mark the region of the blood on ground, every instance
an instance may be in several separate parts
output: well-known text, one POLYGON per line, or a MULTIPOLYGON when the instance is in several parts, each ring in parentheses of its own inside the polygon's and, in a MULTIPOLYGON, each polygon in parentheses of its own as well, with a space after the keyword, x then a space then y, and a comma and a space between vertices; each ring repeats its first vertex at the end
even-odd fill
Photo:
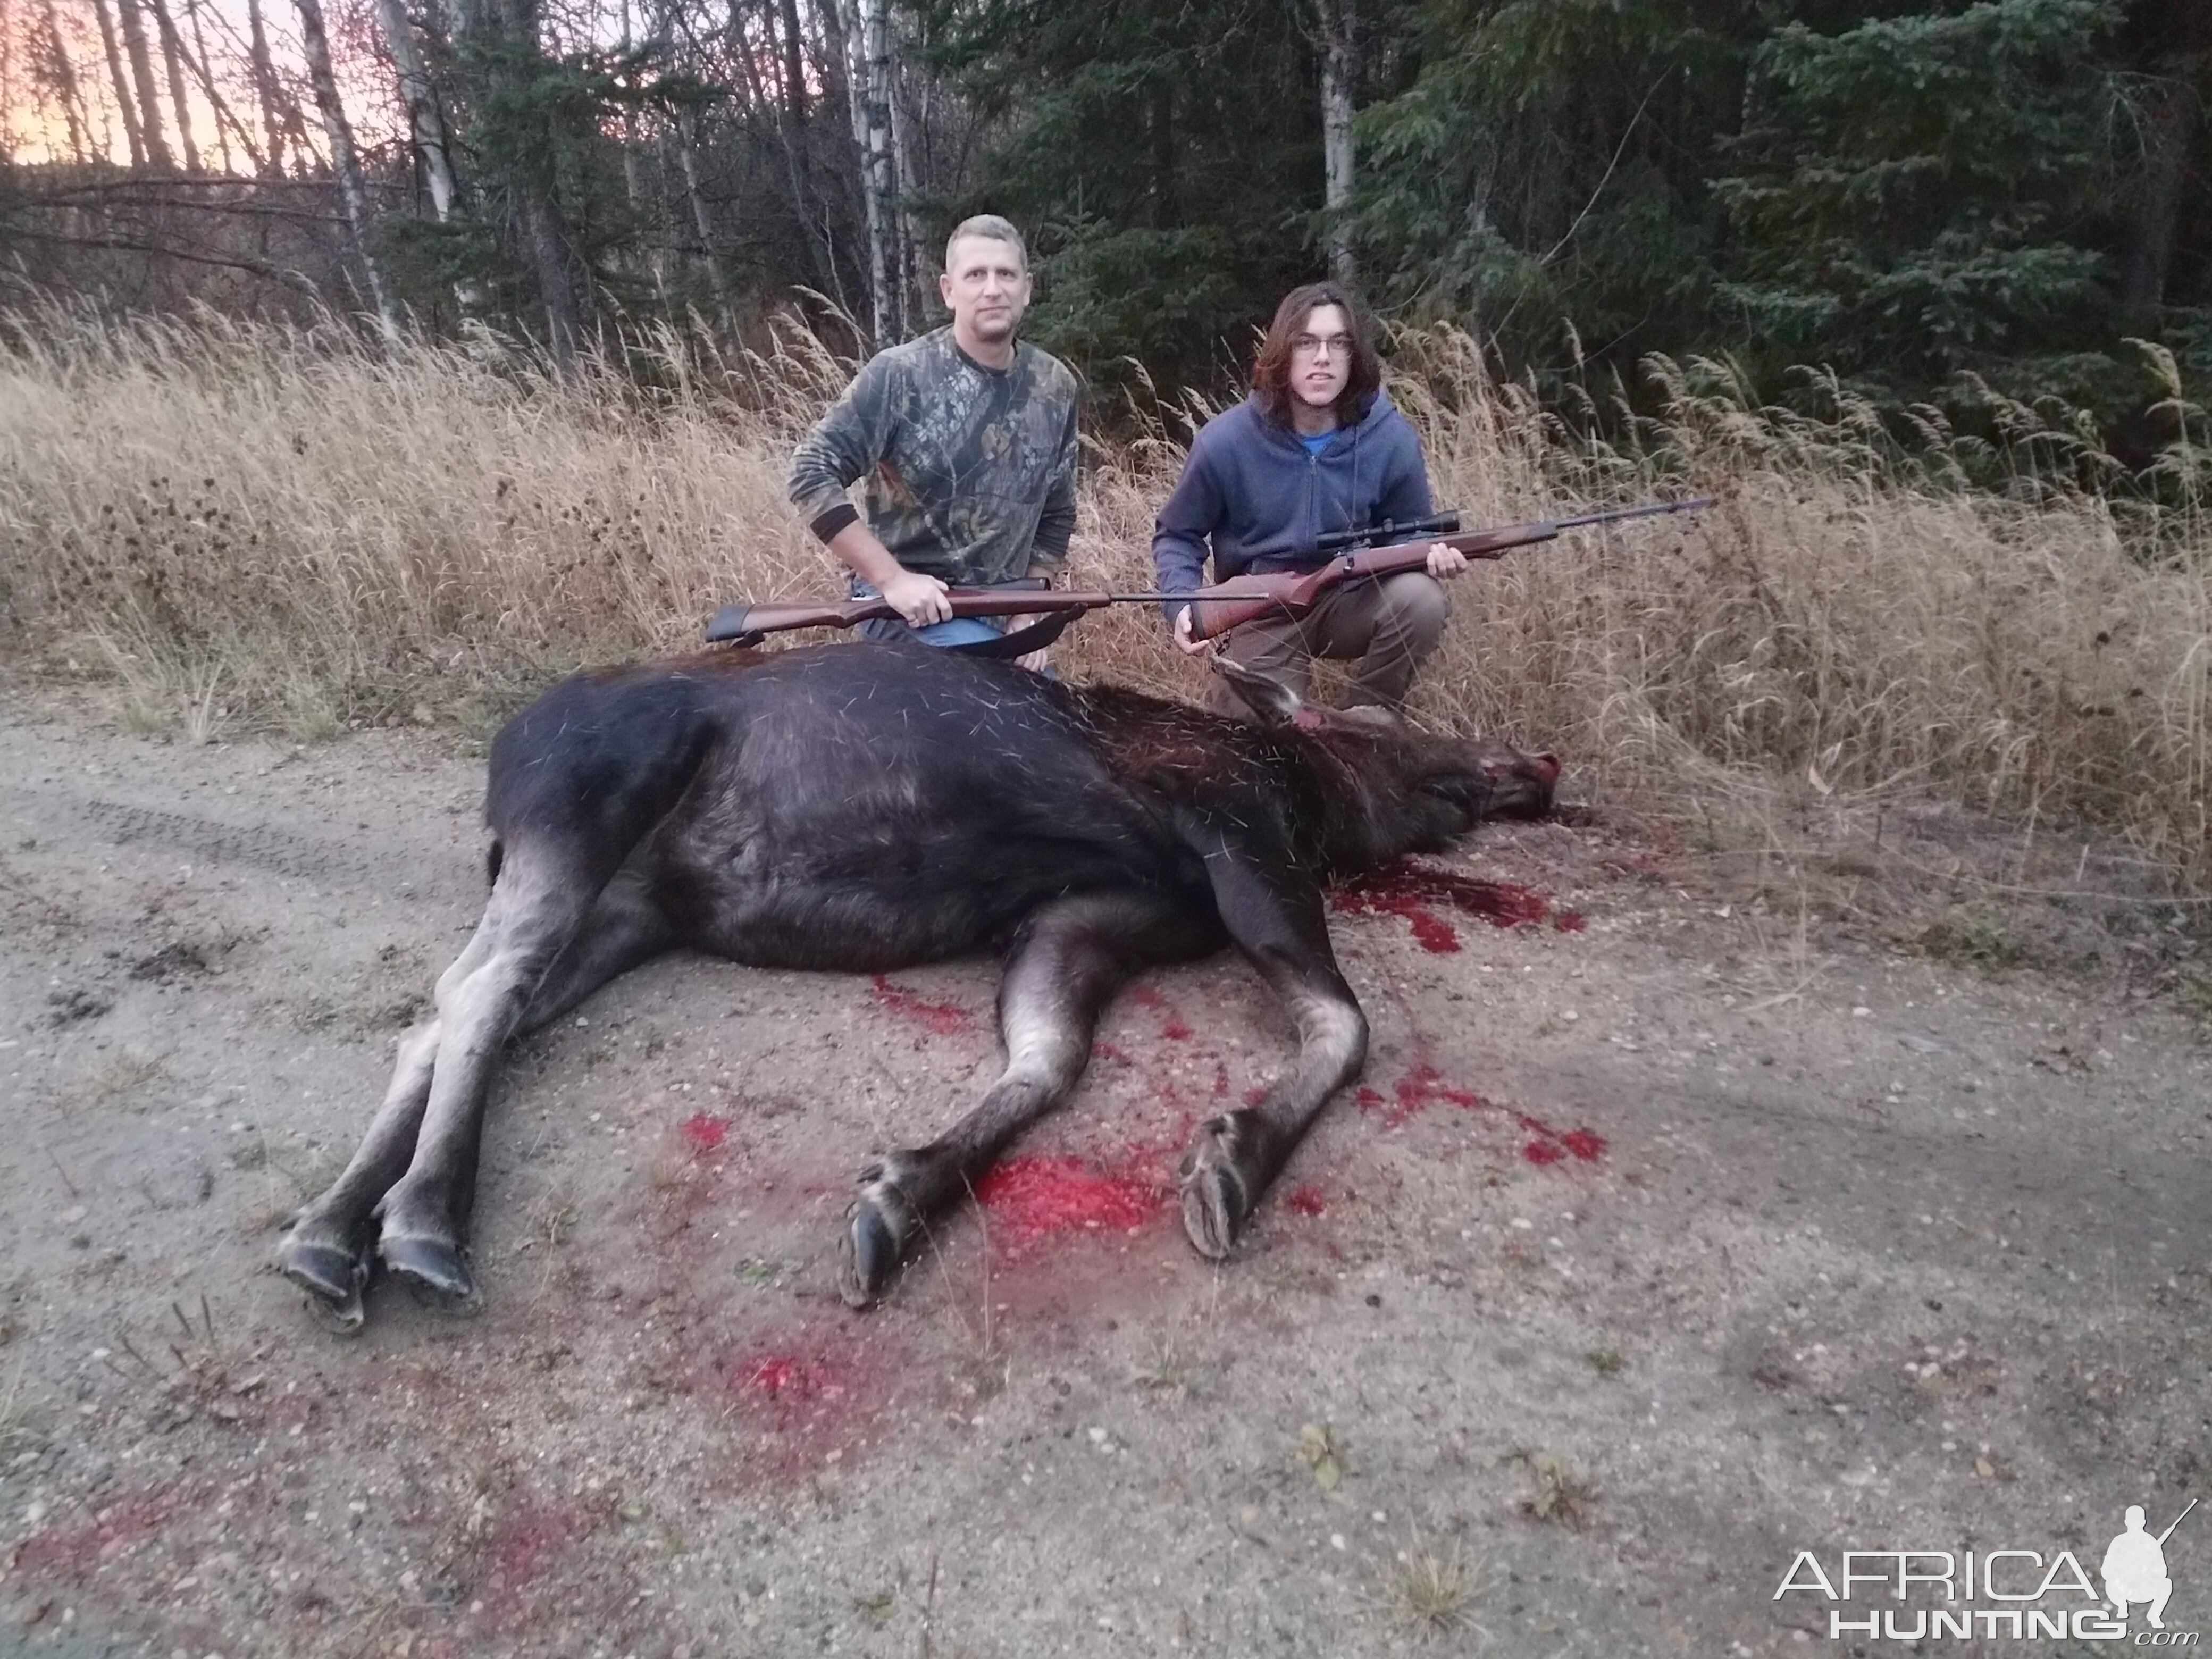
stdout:
POLYGON ((684 1121, 678 1127, 694 1158, 704 1158, 720 1150, 726 1138, 730 1126, 729 1120, 701 1110, 684 1121))
POLYGON ((1525 1161, 1540 1166, 1571 1160, 1592 1164, 1602 1158, 1609 1146, 1605 1138, 1585 1127, 1565 1131, 1524 1110, 1491 1101, 1472 1091, 1449 1084, 1431 1063, 1418 1062, 1394 1082, 1389 1097, 1370 1086, 1361 1086, 1354 1097, 1358 1109, 1370 1115, 1381 1111, 1385 1129, 1396 1128, 1439 1101, 1468 1110, 1479 1110, 1504 1115, 1528 1136, 1520 1151, 1525 1161))
POLYGON ((968 1034, 976 1030, 976 1018, 972 1012, 958 1004, 932 1002, 894 983, 880 973, 873 976, 871 986, 878 1003, 888 1011, 915 1022, 936 1036, 949 1036, 968 1034))
POLYGON ((976 1199, 990 1214, 994 1238, 1017 1252, 1034 1248, 1053 1237, 1070 1233, 1133 1230, 1147 1223, 1165 1206, 1152 1182, 1135 1176, 1100 1170, 1079 1158, 1031 1156, 1004 1159, 990 1170, 975 1189, 976 1199))
POLYGON ((1330 895, 1331 908, 1344 914, 1389 914, 1405 919, 1422 948, 1437 955, 1461 950, 1457 931, 1431 907, 1444 905, 1503 927, 1540 926, 1547 921, 1557 932, 1579 932, 1587 925, 1579 912, 1553 908, 1549 894, 1516 884, 1483 880, 1407 859, 1384 870, 1344 884, 1330 895))

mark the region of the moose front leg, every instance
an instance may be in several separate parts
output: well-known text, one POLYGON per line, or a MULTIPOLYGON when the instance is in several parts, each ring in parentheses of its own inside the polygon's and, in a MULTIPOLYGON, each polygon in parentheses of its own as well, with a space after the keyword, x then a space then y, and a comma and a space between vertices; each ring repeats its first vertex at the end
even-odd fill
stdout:
POLYGON ((1187 1235, 1201 1255, 1218 1261, 1231 1253, 1240 1231, 1328 1098, 1358 1076, 1365 1059, 1368 1033, 1365 1018, 1334 958, 1319 890, 1302 878, 1225 848, 1207 859, 1217 903, 1231 937, 1286 1005, 1296 1021, 1301 1042, 1297 1060, 1255 1106, 1215 1117, 1201 1125, 1182 1163, 1182 1206, 1187 1235))
POLYGON ((848 1213, 839 1276, 841 1293, 850 1306, 865 1307, 875 1300, 934 1214, 970 1193, 1006 1146, 1027 1126, 1060 1105, 1072 1091, 1087 1062, 1098 1013, 1132 974, 1152 963, 1193 957, 1219 946, 1219 933, 1158 896, 1100 894, 1061 900, 1036 912, 1010 948, 1000 991, 1000 1016, 1007 1058, 1006 1069, 978 1104, 936 1141, 922 1147, 877 1154, 862 1170, 859 1194, 848 1213))

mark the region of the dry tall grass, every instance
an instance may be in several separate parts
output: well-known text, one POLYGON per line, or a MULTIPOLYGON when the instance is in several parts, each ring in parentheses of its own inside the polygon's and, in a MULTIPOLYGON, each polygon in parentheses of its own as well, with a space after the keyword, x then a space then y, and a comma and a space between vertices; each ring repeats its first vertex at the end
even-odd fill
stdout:
MULTIPOLYGON (((302 734, 405 718, 484 717, 570 665, 685 647, 720 601, 833 592, 833 570, 783 500, 792 438, 842 381, 842 368, 795 337, 771 358, 718 362, 672 338, 657 342, 661 392, 610 372, 564 386, 495 341, 374 352, 343 328, 298 331, 218 320, 118 322, 43 303, 0 318, 0 599, 15 647, 112 674, 141 717, 203 737, 229 726, 280 724, 302 734)), ((2184 516, 2125 538, 2106 505, 2086 495, 2006 501, 1887 462, 1865 410, 1820 425, 1676 380, 1669 414, 1632 452, 1573 443, 1509 389, 1492 386, 1464 337, 1437 334, 1406 341, 1393 391, 1422 427, 1438 495, 1477 524, 1545 516, 1690 485, 1721 497, 1716 512, 1528 549, 1456 583, 1449 642, 1419 693, 1427 718, 1555 745, 1602 777, 1784 769, 1819 789, 1926 791, 1999 811, 2085 821, 2127 834, 2160 866, 2203 881, 2212 767, 2212 528, 2184 516)), ((1093 454, 1073 563, 1079 580, 1147 586, 1149 520, 1180 459, 1166 436, 1093 454)), ((1193 683, 1146 611, 1085 622, 1060 651, 1066 669, 1176 690, 1193 683)))

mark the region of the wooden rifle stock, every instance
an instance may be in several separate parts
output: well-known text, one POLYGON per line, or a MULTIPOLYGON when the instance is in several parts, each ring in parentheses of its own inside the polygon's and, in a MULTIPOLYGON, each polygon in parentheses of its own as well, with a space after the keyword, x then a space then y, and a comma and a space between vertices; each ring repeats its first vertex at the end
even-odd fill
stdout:
MULTIPOLYGON (((705 635, 708 643, 754 643, 767 634, 812 627, 849 628, 873 619, 898 619, 898 613, 883 598, 872 596, 834 603, 799 602, 733 605, 722 607, 709 622, 705 635)), ((946 594, 955 617, 1031 616, 1056 611, 1083 611, 1115 600, 1119 595, 1054 592, 1038 577, 985 588, 948 588, 946 594)))
POLYGON ((1492 530, 1422 536, 1415 539, 1339 555, 1309 572, 1243 575, 1191 593, 1192 638, 1201 641, 1218 637, 1237 627, 1269 617, 1297 617, 1310 611, 1326 590, 1351 580, 1381 577, 1425 568, 1430 547, 1443 544, 1473 559, 1498 559, 1512 549, 1553 539, 1567 530, 1603 523, 1701 509, 1712 504, 1711 497, 1678 502, 1659 503, 1492 530))
MULTIPOLYGON (((1498 558, 1511 549, 1555 538, 1565 531, 1601 524, 1700 509, 1713 504, 1710 497, 1677 502, 1658 503, 1492 530, 1424 535, 1388 545, 1340 553, 1307 572, 1240 575, 1221 584, 1182 593, 1052 591, 1043 578, 1030 578, 986 588, 949 588, 946 594, 954 617, 1037 617, 1056 613, 1075 615, 1114 604, 1162 602, 1187 604, 1193 613, 1193 636, 1202 641, 1264 617, 1304 615, 1329 587, 1342 582, 1425 568, 1430 547, 1440 542, 1474 559, 1498 558)), ((705 631, 708 643, 756 644, 769 633, 813 627, 848 628, 874 619, 896 619, 898 614, 879 596, 831 603, 800 602, 726 605, 717 611, 705 631)), ((1346 531, 1327 539, 1337 543, 1363 532, 1346 531)))

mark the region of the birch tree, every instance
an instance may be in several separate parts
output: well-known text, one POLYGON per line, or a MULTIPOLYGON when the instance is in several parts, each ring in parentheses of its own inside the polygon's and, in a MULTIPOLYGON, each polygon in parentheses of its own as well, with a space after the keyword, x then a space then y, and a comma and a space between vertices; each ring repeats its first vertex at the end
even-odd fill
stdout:
POLYGON ((175 165, 163 135, 160 106, 142 15, 137 0, 117 0, 125 50, 128 56, 136 96, 146 163, 158 172, 173 172, 175 165))
POLYGON ((88 153, 89 121, 74 69, 63 37, 56 11, 55 0, 46 0, 44 13, 46 49, 50 76, 63 109, 73 160, 82 165, 88 153))
POLYGON ((180 148, 187 172, 198 173, 204 170, 192 128, 192 120, 181 61, 183 53, 179 33, 165 0, 144 0, 155 19, 180 148))
POLYGON ((92 0, 118 112, 125 129, 131 167, 135 171, 145 169, 149 162, 136 105, 125 70, 116 29, 106 0, 92 0))
POLYGON ((262 114, 266 142, 263 162, 263 176, 273 179, 283 176, 285 127, 281 94, 269 46, 261 0, 247 0, 252 80, 262 114))
POLYGON ((885 0, 825 0, 836 24, 844 56, 852 127, 858 152, 867 244, 873 344, 878 349, 894 342, 897 323, 896 303, 892 284, 896 256, 891 244, 895 234, 895 191, 888 108, 890 53, 885 0))
POLYGON ((319 0, 294 0, 301 22, 303 51, 356 252, 360 258, 382 331, 388 341, 397 341, 400 332, 399 313, 387 289, 370 244, 370 210, 351 128, 339 94, 319 0))
POLYGON ((1329 216, 1326 246, 1332 273, 1340 282, 1351 283, 1356 275, 1355 256, 1340 218, 1355 186, 1355 157, 1352 130, 1358 64, 1353 0, 1309 0, 1308 31, 1320 61, 1320 96, 1324 158, 1324 205, 1329 216))
POLYGON ((378 15, 386 42, 392 58, 401 101, 406 112, 411 143, 422 165, 436 218, 441 225, 450 221, 455 210, 459 192, 443 112, 403 0, 377 0, 378 15))

